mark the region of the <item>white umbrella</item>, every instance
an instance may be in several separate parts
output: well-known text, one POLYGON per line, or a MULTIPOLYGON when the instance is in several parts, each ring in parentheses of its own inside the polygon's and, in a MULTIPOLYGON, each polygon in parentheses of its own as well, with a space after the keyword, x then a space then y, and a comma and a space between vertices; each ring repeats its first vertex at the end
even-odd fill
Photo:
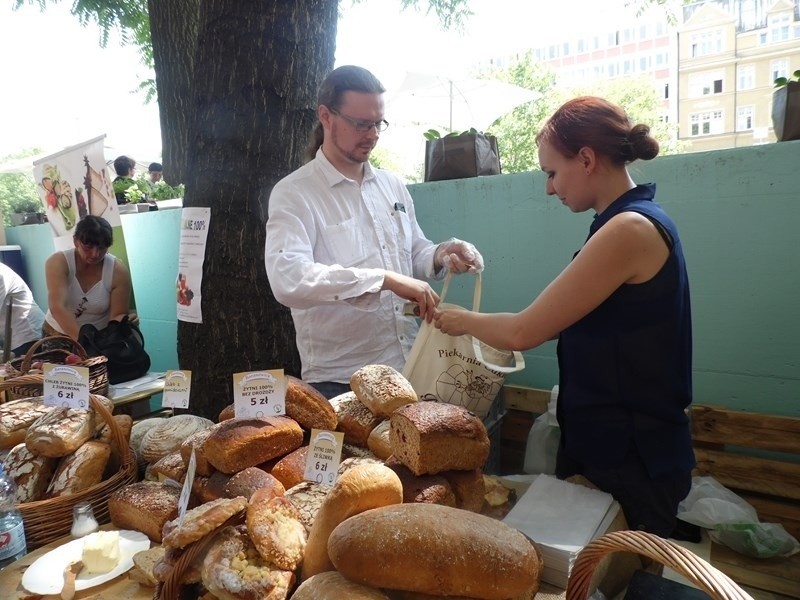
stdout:
POLYGON ((497 80, 470 78, 451 78, 441 75, 413 72, 407 72, 400 86, 387 96, 385 114, 388 121, 393 124, 412 123, 426 127, 443 128, 450 131, 471 129, 485 130, 499 118, 521 105, 534 100, 541 95, 537 92, 497 80))

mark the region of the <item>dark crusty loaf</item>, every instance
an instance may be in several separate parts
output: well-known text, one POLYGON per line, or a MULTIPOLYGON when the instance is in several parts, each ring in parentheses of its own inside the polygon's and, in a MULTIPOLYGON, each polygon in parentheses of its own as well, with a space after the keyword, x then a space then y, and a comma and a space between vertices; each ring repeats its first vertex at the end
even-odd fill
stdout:
POLYGON ((332 431, 336 429, 337 417, 328 399, 311 385, 297 378, 287 375, 286 380, 285 409, 286 415, 294 419, 304 429, 309 431, 314 428, 332 431))
POLYGON ((409 381, 400 373, 390 366, 378 364, 365 365, 351 376, 350 385, 357 398, 376 416, 387 418, 399 407, 409 403, 414 403, 418 401, 418 396, 409 381))
POLYGON ((542 566, 541 558, 534 545, 523 534, 499 521, 476 513, 434 504, 401 504, 381 507, 354 515, 339 524, 330 535, 327 546, 330 558, 338 571, 347 578, 370 587, 406 590, 441 596, 459 596, 489 600, 507 600, 527 593, 539 582, 542 566))
POLYGON ((235 418, 224 421, 213 426, 213 430, 202 446, 207 459, 214 468, 225 473, 232 474, 251 466, 255 466, 277 456, 285 455, 299 447, 303 441, 303 432, 297 422, 287 417, 277 416, 262 418, 235 418))
POLYGON ((213 430, 212 426, 207 428, 197 431, 184 440, 181 444, 180 449, 180 453, 184 462, 188 467, 193 449, 195 453, 195 474, 203 476, 209 476, 213 473, 214 469, 210 464, 205 456, 203 449, 204 442, 213 430))
POLYGON ((331 403, 337 415, 338 423, 336 429, 344 433, 345 443, 366 448, 368 439, 371 432, 383 419, 373 414, 364 404, 359 401, 354 392, 350 391, 332 398, 331 403))
POLYGON ((164 524, 178 516, 178 503, 181 490, 176 487, 162 483, 143 481, 120 488, 113 492, 108 501, 109 514, 112 522, 118 529, 129 529, 139 531, 143 533, 156 543, 162 543, 162 531, 164 524))
POLYGON ((16 498, 16 503, 25 503, 43 499, 48 485, 60 459, 36 455, 30 452, 24 442, 16 445, 8 453, 3 462, 5 472, 15 481, 17 487, 16 498))
POLYGON ((168 479, 181 484, 186 476, 187 466, 183 461, 180 451, 173 451, 152 464, 148 470, 151 479, 155 481, 162 481, 168 479))
POLYGON ((403 503, 414 503, 412 502, 439 504, 452 507, 456 507, 456 497, 449 481, 440 475, 425 475, 417 476, 395 458, 391 457, 384 463, 396 473, 403 487, 403 503))
POLYGON ((480 469, 475 469, 470 471, 460 471, 452 470, 441 472, 439 475, 445 478, 449 483, 455 495, 456 503, 456 507, 474 512, 480 512, 483 506, 485 493, 485 487, 482 473, 480 469))
POLYGON ((490 446, 487 431, 482 421, 463 407, 444 403, 426 401, 406 405, 396 410, 391 417, 390 434, 393 455, 417 475, 438 473, 449 470, 470 470, 483 467, 489 455, 490 446))
POLYGON ((287 490, 305 480, 304 474, 309 446, 302 446, 284 456, 271 468, 270 473, 281 482, 287 490))
POLYGON ((283 495, 285 489, 281 482, 272 475, 257 467, 249 467, 231 476, 225 483, 223 490, 223 496, 227 498, 233 498, 239 496, 243 496, 249 500, 254 493, 263 488, 268 488, 278 495, 283 495))

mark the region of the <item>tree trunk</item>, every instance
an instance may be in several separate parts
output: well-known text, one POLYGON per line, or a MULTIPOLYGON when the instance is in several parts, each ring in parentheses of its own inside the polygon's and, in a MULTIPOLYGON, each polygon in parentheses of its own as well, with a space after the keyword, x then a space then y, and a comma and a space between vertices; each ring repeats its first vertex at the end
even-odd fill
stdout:
POLYGON ((232 402, 232 376, 234 372, 283 368, 287 374, 299 375, 300 367, 290 312, 275 300, 267 280, 264 262, 265 226, 269 193, 276 182, 303 163, 303 152, 316 119, 316 95, 318 86, 333 66, 338 0, 203 0, 200 9, 195 72, 203 76, 194 78, 194 114, 189 126, 190 169, 185 179, 187 190, 184 206, 212 208, 202 286, 203 324, 178 323, 178 351, 181 368, 192 370, 192 412, 214 419, 223 407, 232 402))
POLYGON ((164 170, 164 180, 173 185, 186 182, 188 174, 188 156, 189 152, 188 137, 189 124, 192 119, 192 89, 200 4, 200 0, 147 0, 154 62, 157 67, 156 83, 158 98, 160 124, 162 135, 162 162, 164 170))

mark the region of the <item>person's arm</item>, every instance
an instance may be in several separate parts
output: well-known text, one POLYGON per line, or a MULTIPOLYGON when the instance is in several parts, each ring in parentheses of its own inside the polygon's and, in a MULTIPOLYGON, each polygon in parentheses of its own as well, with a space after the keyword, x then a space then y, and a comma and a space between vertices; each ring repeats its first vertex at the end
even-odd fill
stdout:
POLYGON ((389 290, 400 297, 412 302, 416 303, 419 308, 417 316, 430 323, 434 315, 434 311, 440 300, 439 296, 430 286, 427 282, 411 277, 389 271, 385 271, 382 290, 389 290))
POLYGON ((562 331, 595 309, 624 283, 641 283, 652 278, 668 259, 669 251, 654 225, 643 216, 633 212, 627 212, 613 218, 590 239, 571 263, 542 292, 528 307, 518 313, 483 314, 462 310, 437 311, 436 326, 446 333, 453 335, 470 334, 494 347, 515 350, 530 349, 554 338, 562 331))
POLYGON ((74 339, 78 339, 79 327, 73 311, 68 305, 69 271, 66 259, 62 252, 56 252, 47 259, 45 265, 46 282, 48 291, 48 308, 64 333, 74 339))
POLYGON ((115 258, 115 262, 112 279, 112 285, 109 309, 109 320, 120 321, 129 314, 131 287, 132 287, 130 274, 126 266, 120 260, 115 258))

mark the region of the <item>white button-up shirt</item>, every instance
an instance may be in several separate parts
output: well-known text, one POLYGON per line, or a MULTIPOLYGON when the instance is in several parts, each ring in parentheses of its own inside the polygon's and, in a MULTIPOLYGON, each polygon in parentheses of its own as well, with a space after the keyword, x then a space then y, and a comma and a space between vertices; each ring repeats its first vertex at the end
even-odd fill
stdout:
POLYGON ((392 173, 366 165, 362 184, 345 177, 329 162, 320 149, 314 159, 277 183, 270 195, 266 230, 265 265, 272 291, 279 302, 291 308, 302 367, 302 378, 309 382, 333 381, 347 383, 355 371, 368 364, 386 364, 401 372, 418 329, 415 318, 402 315, 405 300, 388 291, 380 292, 386 270, 422 279, 433 278, 435 245, 425 237, 416 220, 413 201, 404 184, 392 173))

